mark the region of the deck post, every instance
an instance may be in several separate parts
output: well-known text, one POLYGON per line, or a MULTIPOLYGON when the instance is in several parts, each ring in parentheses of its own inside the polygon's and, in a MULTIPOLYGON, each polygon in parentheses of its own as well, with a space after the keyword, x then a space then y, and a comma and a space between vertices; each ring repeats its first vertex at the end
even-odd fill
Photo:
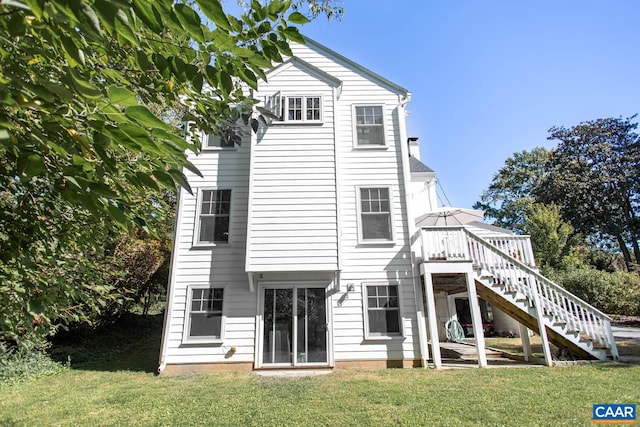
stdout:
POLYGON ((417 324, 418 328, 421 367, 427 367, 427 362, 429 357, 427 333, 426 328, 426 322, 420 280, 414 280, 414 287, 416 307, 417 324))
POLYGON ((524 359, 527 363, 531 360, 532 354, 531 345, 530 341, 529 330, 526 326, 519 322, 519 332, 521 340, 524 355, 524 359))
POLYGON ((544 320, 544 312, 537 282, 536 277, 530 277, 528 283, 530 283, 537 320, 540 338, 541 336, 542 346, 546 366, 553 366, 553 362, 548 337, 544 320))
POLYGON ((471 272, 467 272, 465 275, 467 283, 467 288, 473 327, 475 344, 477 349, 478 363, 478 367, 487 367, 487 363, 485 345, 482 319, 475 282, 471 272))
POLYGON ((427 311, 427 318, 429 337, 431 341, 432 350, 431 348, 433 363, 435 368, 438 369, 442 368, 442 363, 437 324, 437 317, 435 305, 435 298, 431 273, 425 272, 424 276, 427 311))

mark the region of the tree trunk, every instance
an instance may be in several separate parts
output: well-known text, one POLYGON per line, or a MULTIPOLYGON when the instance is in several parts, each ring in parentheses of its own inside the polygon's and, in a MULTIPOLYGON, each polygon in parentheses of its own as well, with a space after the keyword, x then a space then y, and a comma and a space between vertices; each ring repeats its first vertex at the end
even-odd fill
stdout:
POLYGON ((622 235, 620 234, 616 234, 616 239, 619 245, 621 251, 624 257, 626 268, 627 266, 627 271, 632 271, 633 269, 633 263, 631 259, 631 255, 624 239, 622 235))

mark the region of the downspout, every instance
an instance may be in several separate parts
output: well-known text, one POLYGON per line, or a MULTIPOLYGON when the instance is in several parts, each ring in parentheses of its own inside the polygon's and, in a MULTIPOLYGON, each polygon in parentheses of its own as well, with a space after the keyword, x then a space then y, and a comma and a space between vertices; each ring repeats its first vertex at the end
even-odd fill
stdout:
POLYGON ((413 249, 413 243, 418 237, 413 214, 412 205, 410 174, 409 163, 409 148, 407 142, 407 137, 405 117, 407 113, 405 107, 411 98, 411 94, 407 92, 406 97, 399 96, 398 113, 399 132, 400 134, 401 160, 407 221, 409 250, 411 257, 412 281, 414 292, 416 311, 416 321, 418 329, 419 346, 421 363, 422 368, 427 366, 427 340, 422 297, 422 292, 419 279, 419 270, 417 269, 415 253, 413 249))
POLYGON ((333 126, 334 144, 335 180, 336 202, 337 253, 337 270, 335 287, 339 290, 340 284, 340 274, 342 269, 341 248, 341 244, 342 240, 341 235, 341 212, 340 205, 341 175, 340 161, 337 128, 337 105, 341 92, 342 86, 336 88, 335 86, 332 91, 333 97, 333 126))

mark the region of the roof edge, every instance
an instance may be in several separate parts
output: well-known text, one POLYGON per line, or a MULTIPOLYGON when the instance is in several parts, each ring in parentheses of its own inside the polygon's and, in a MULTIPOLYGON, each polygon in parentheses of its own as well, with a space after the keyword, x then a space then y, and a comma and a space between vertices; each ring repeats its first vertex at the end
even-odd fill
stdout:
POLYGON ((396 84, 374 72, 348 58, 342 55, 306 36, 302 35, 303 38, 306 44, 316 49, 321 51, 325 54, 333 56, 357 69, 371 78, 377 80, 391 88, 399 94, 409 97, 411 92, 405 88, 396 84))
POLYGON ((317 67, 295 56, 293 56, 269 70, 264 74, 268 77, 273 77, 289 66, 296 66, 309 74, 313 74, 320 79, 333 86, 338 87, 342 84, 342 81, 317 67))

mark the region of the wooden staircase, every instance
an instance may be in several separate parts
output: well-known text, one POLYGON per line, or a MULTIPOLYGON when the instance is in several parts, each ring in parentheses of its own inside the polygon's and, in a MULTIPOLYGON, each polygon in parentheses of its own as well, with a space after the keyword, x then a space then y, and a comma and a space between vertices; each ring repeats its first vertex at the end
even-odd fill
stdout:
MULTIPOLYGON (((603 360, 618 360, 618 353, 611 329, 611 318, 540 274, 535 267, 528 265, 520 259, 519 253, 509 253, 466 229, 461 229, 465 236, 466 244, 465 255, 473 264, 478 296, 512 317, 522 324, 541 335, 544 344, 547 340, 560 348, 566 348, 579 357, 603 360)), ((548 345, 544 346, 546 357, 550 360, 548 345)))

